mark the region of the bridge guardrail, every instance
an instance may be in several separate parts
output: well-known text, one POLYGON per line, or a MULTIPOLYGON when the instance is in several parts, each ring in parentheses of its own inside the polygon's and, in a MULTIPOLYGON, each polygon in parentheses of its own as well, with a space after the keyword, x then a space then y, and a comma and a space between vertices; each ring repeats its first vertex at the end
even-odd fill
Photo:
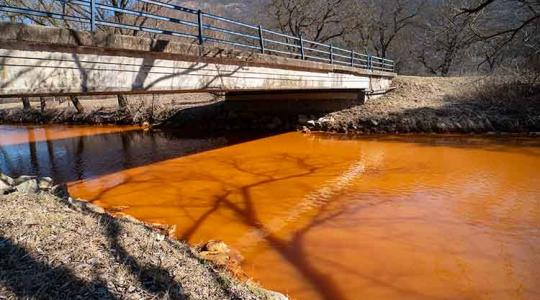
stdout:
POLYGON ((20 7, 0 4, 0 12, 6 13, 9 18, 25 22, 47 23, 47 19, 63 21, 68 27, 77 29, 95 31, 101 26, 132 33, 142 32, 188 39, 197 41, 201 45, 208 43, 222 44, 264 53, 285 56, 293 58, 354 67, 378 71, 394 72, 395 67, 393 60, 356 52, 331 45, 305 39, 301 36, 294 36, 264 28, 260 25, 253 25, 228 18, 168 3, 152 0, 131 0, 124 8, 102 3, 98 0, 49 0, 50 5, 46 11, 32 7, 20 7), (174 14, 181 14, 177 18, 174 14))

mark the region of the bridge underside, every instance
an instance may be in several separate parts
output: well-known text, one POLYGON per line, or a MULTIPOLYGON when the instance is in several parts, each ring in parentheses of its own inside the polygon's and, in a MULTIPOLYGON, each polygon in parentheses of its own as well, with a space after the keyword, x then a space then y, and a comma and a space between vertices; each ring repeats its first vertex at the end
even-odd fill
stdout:
POLYGON ((24 25, 0 24, 0 97, 149 93, 166 93, 218 91, 228 93, 229 100, 248 99, 249 94, 263 100, 271 100, 267 94, 271 94, 275 97, 296 97, 318 99, 356 99, 366 91, 388 88, 394 74, 359 70, 355 68, 345 67, 224 49, 211 49, 169 41, 146 39, 142 38, 80 32, 63 29, 24 25))
POLYGON ((302 90, 282 90, 260 91, 239 91, 229 92, 225 94, 225 101, 229 103, 227 108, 242 111, 284 114, 288 112, 311 113, 324 113, 343 109, 358 105, 363 104, 365 100, 365 91, 362 89, 304 89, 302 90))

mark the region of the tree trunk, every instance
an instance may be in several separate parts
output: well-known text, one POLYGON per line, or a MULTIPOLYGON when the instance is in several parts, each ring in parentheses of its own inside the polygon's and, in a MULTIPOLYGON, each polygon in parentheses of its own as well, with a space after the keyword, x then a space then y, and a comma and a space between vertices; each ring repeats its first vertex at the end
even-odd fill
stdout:
POLYGON ((21 98, 23 105, 23 109, 26 110, 30 110, 31 108, 30 101, 29 97, 23 97, 21 98))
POLYGON ((118 105, 121 109, 123 109, 127 108, 128 103, 127 101, 127 97, 125 95, 119 94, 117 95, 118 105))
POLYGON ((46 98, 44 97, 40 97, 40 107, 42 114, 45 111, 46 107, 46 98))
POLYGON ((78 97, 76 96, 70 96, 70 98, 73 104, 77 111, 77 113, 81 114, 84 113, 84 108, 80 102, 78 97))

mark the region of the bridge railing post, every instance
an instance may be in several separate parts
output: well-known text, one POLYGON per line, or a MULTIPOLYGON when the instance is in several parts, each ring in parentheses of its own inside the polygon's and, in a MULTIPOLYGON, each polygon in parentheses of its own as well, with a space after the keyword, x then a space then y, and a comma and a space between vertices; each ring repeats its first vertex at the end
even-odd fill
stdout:
POLYGON ((354 63, 355 55, 354 50, 351 50, 351 67, 354 67, 354 63))
POLYGON ((301 59, 304 60, 305 60, 305 56, 304 43, 302 35, 300 33, 299 38, 300 45, 301 59))
POLYGON ((368 54, 368 66, 367 66, 369 70, 372 70, 373 68, 372 60, 372 56, 368 54))
POLYGON ((96 5, 95 0, 90 0, 90 29, 93 33, 94 32, 96 31, 96 5))
POLYGON ((260 24, 258 27, 259 38, 260 48, 261 53, 264 54, 265 52, 264 39, 262 26, 260 24))
POLYGON ((330 59, 330 64, 333 64, 334 62, 333 47, 333 45, 331 44, 329 45, 330 59))
POLYGON ((198 41, 199 45, 203 45, 204 41, 203 22, 203 12, 200 10, 197 11, 198 29, 198 41))
POLYGON ((64 18, 66 15, 66 10, 67 0, 61 0, 62 6, 62 14, 64 18))

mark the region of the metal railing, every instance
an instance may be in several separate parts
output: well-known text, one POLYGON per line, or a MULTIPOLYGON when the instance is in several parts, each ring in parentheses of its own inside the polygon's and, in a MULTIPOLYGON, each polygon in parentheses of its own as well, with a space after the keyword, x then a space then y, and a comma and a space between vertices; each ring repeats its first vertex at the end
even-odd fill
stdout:
POLYGON ((24 23, 36 21, 32 18, 39 18, 72 22, 79 25, 84 30, 97 31, 99 26, 113 28, 117 30, 126 30, 137 33, 141 32, 157 35, 164 35, 190 39, 195 41, 202 45, 207 43, 222 44, 267 54, 271 54, 304 60, 308 60, 378 71, 394 72, 394 61, 387 59, 305 39, 301 36, 297 37, 264 28, 260 25, 256 26, 209 13, 155 0, 132 0, 130 5, 123 7, 119 7, 104 3, 99 0, 49 0, 47 10, 43 11, 43 5, 36 8, 32 7, 19 7, 7 5, 0 3, 0 11, 7 14, 3 17, 18 18, 24 23))

